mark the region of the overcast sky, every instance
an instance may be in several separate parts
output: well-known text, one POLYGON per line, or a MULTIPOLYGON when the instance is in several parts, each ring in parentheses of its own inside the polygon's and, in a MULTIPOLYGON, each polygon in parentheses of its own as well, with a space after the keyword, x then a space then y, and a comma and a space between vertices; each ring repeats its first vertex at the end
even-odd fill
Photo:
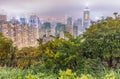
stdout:
POLYGON ((86 5, 87 6, 89 7, 91 12, 91 16, 92 18, 96 18, 102 16, 102 15, 105 16, 110 16, 108 15, 112 16, 113 12, 120 12, 120 0, 0 0, 0 8, 0 12, 4 12, 2 11, 1 10, 4 10, 5 13, 12 16, 17 15, 15 16, 19 15, 18 16, 26 14, 35 13, 41 14, 44 13, 63 13, 68 10, 74 12, 80 12, 78 13, 82 12, 86 5))

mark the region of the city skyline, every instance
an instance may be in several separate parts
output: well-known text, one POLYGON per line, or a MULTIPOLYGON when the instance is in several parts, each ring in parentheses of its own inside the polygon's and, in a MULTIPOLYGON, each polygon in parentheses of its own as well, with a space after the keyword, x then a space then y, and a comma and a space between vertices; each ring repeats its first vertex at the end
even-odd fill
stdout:
POLYGON ((119 10, 120 5, 120 1, 119 0, 113 1, 115 0, 104 0, 106 1, 102 0, 96 0, 98 1, 94 0, 64 0, 66 1, 62 0, 35 0, 37 1, 31 0, 22 0, 18 1, 14 0, 0 0, 0 6, 1 14, 3 9, 5 14, 6 13, 9 16, 25 16, 26 14, 35 13, 39 15, 46 14, 46 15, 49 14, 64 14, 68 12, 71 12, 78 17, 82 16, 83 9, 87 6, 90 8, 91 14, 91 18, 93 19, 97 19, 101 17, 102 16, 112 16, 113 12, 120 12, 119 10))

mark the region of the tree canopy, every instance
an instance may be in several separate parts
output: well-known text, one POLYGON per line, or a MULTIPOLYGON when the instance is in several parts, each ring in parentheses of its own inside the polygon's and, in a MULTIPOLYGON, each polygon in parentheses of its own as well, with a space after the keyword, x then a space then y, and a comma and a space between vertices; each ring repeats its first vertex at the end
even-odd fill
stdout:
POLYGON ((109 60, 109 62, 112 66, 112 61, 115 57, 116 58, 120 57, 120 17, 116 15, 116 17, 115 18, 109 17, 108 17, 105 19, 91 24, 93 25, 89 26, 91 27, 85 30, 87 31, 83 34, 84 42, 82 44, 82 46, 81 46, 84 52, 84 56, 85 55, 88 57, 94 58, 98 58, 98 57, 102 59, 104 58, 108 58, 109 60))
POLYGON ((13 44, 12 40, 5 37, 4 37, 2 33, 0 33, 0 62, 4 62, 4 64, 6 59, 6 62, 9 61, 13 52, 12 49, 13 48, 12 44, 13 44), (8 59, 8 60, 7 61, 7 59, 8 59))

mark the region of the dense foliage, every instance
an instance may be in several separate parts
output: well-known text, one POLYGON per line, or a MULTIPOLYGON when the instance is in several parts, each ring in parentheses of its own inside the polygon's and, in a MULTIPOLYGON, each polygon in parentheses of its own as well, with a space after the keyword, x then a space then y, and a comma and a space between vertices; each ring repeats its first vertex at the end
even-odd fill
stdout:
POLYGON ((118 16, 115 18, 109 17, 103 20, 96 23, 93 23, 90 28, 88 28, 86 32, 83 35, 84 39, 84 43, 83 41, 81 48, 82 46, 83 51, 85 56, 89 58, 98 58, 98 56, 101 60, 106 59, 107 63, 108 63, 109 67, 116 67, 117 64, 120 63, 120 17, 118 16))
POLYGON ((13 44, 12 40, 9 39, 5 37, 0 33, 0 65, 4 66, 5 64, 9 66, 12 65, 10 63, 10 61, 11 63, 14 58, 14 51, 12 50, 13 48, 12 44, 13 44))
MULTIPOLYGON (((92 22, 92 23, 90 27, 86 29, 86 32, 76 38, 67 32, 65 32, 65 39, 63 39, 58 37, 50 36, 54 39, 51 41, 49 41, 45 43, 44 44, 43 39, 38 39, 38 47, 26 47, 20 50, 16 50, 16 48, 12 46, 12 42, 10 39, 6 38, 1 34, 0 35, 0 59, 1 57, 0 65, 2 66, 7 65, 5 66, 18 67, 14 70, 15 69, 10 70, 8 67, 9 74, 13 72, 13 76, 9 76, 13 79, 37 79, 43 78, 50 79, 100 79, 119 79, 120 77, 118 74, 120 74, 120 47, 120 18, 115 12, 115 18, 109 17, 106 18, 96 22, 92 22), (16 70, 20 71, 16 74, 21 74, 19 78, 17 77, 20 75, 15 75, 16 70), (18 69, 18 68, 22 68, 23 69, 18 69), (21 72, 25 72, 24 74, 21 72)), ((48 22, 44 24, 45 27, 50 26, 48 22)), ((4 78, 6 79, 3 74, 2 74, 4 78)), ((3 72, 5 72, 4 70, 3 68, 3 72)))
POLYGON ((14 68, 3 67, 1 68, 0 66, 0 79, 120 79, 120 75, 118 74, 120 74, 120 70, 116 70, 116 71, 111 70, 101 71, 100 74, 102 76, 98 77, 93 76, 90 74, 81 74, 77 75, 76 73, 69 69, 63 70, 65 71, 61 70, 57 73, 59 74, 56 74, 49 72, 46 73, 40 72, 35 73, 33 70, 34 69, 27 69, 23 70, 16 68, 12 69, 14 68))

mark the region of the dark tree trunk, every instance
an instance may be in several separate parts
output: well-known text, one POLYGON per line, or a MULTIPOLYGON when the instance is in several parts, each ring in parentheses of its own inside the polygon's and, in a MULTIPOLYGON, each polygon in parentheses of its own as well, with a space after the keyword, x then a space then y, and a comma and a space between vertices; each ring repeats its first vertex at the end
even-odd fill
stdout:
POLYGON ((113 59, 114 58, 110 57, 108 63, 108 65, 111 69, 113 66, 113 59))

